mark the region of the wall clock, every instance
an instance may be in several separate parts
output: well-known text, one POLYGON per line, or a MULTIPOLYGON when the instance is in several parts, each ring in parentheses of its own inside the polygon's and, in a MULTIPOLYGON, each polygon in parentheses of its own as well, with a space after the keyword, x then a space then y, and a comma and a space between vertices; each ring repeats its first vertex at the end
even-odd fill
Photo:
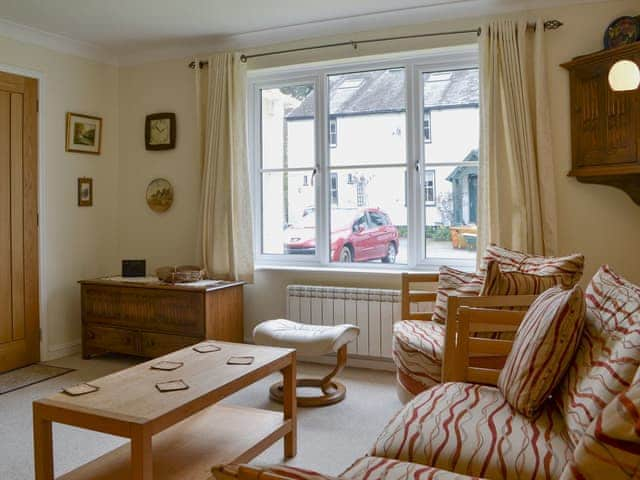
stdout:
POLYGON ((157 113, 146 116, 145 127, 145 146, 147 150, 166 150, 175 148, 176 134, 176 118, 175 113, 157 113))

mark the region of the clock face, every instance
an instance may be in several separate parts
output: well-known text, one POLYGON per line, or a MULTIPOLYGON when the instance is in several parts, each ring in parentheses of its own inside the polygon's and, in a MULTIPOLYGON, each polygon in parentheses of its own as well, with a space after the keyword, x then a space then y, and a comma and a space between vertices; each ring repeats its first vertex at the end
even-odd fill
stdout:
POLYGON ((169 118, 165 118, 161 119, 154 119, 150 121, 150 128, 149 145, 166 145, 170 144, 170 131, 171 123, 169 118))

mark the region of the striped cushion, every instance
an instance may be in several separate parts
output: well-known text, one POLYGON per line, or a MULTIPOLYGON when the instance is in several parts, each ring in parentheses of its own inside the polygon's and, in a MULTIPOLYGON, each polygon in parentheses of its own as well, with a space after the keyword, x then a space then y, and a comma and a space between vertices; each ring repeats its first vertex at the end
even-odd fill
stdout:
POLYGON ((569 290, 564 290, 559 287, 548 289, 539 296, 530 307, 517 331, 513 346, 498 379, 498 386, 509 403, 522 414, 530 418, 536 415, 542 405, 562 378, 573 357, 580 338, 584 321, 585 305, 583 292, 580 286, 576 286, 569 290))
POLYGON ((445 329, 444 325, 431 321, 401 321, 394 324, 392 355, 397 368, 398 381, 406 390, 415 395, 441 382, 441 374, 444 345, 444 335, 445 329))
POLYGON ((348 480, 482 480, 478 477, 471 477, 415 463, 405 462, 378 457, 366 456, 360 458, 344 472, 340 476, 341 479, 348 480))
POLYGON ((445 323, 447 316, 447 300, 450 295, 455 294, 462 296, 478 296, 483 286, 484 275, 465 272, 448 267, 442 266, 439 270, 439 274, 438 289, 432 319, 433 320, 440 323, 445 323))
POLYGON ((569 288, 576 284, 582 276, 584 264, 584 256, 580 254, 573 254, 562 257, 547 257, 532 255, 512 250, 494 245, 490 245, 486 250, 482 259, 480 271, 482 273, 486 272, 489 262, 493 260, 498 262, 502 272, 511 271, 545 276, 550 275, 558 276, 561 282, 565 287, 569 288))
POLYGON ((560 480, 611 480, 636 479, 640 478, 640 381, 633 384, 630 388, 617 396, 602 411, 590 425, 574 452, 574 460, 566 467, 560 480))
POLYGON ((574 359, 554 396, 558 405, 562 411, 573 442, 577 444, 584 433, 603 408, 617 395, 628 388, 640 363, 640 288, 614 273, 608 266, 603 266, 595 275, 586 290, 585 296, 587 309, 584 332, 574 359))
POLYGON ((546 275, 530 274, 513 271, 501 271, 499 262, 494 260, 490 260, 487 265, 486 275, 480 296, 515 295, 537 295, 550 288, 563 283, 563 277, 559 275, 546 275))
POLYGON ((445 383, 432 388, 415 397, 390 421, 376 441, 371 453, 376 456, 417 463, 472 476, 478 476, 496 480, 507 480, 558 479, 564 467, 572 457, 571 447, 565 439, 565 425, 560 414, 551 402, 547 403, 538 417, 531 419, 524 417, 511 407, 497 388, 468 383, 445 383))

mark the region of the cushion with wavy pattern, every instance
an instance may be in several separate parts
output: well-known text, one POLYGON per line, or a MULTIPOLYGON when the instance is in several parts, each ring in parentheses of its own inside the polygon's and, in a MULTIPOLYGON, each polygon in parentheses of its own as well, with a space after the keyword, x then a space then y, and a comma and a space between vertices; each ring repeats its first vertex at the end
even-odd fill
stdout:
POLYGON ((498 386, 508 402, 522 414, 530 418, 535 416, 562 378, 574 356, 583 329, 585 309, 584 293, 579 285, 569 290, 554 287, 543 292, 531 305, 517 331, 513 345, 498 379, 498 386))
POLYGON ((573 444, 577 445, 585 431, 606 405, 612 401, 614 397, 629 387, 640 364, 640 288, 615 273, 608 265, 601 267, 592 279, 585 292, 586 310, 584 331, 574 359, 558 389, 554 393, 557 405, 562 410, 573 444))

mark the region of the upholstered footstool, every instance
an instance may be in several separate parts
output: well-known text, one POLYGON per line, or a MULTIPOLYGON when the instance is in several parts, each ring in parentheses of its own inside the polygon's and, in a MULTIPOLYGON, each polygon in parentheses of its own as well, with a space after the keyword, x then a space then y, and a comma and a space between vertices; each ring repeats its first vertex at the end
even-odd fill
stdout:
MULTIPOLYGON (((259 345, 294 348, 300 356, 319 356, 331 353, 337 353, 337 363, 335 368, 323 378, 303 378, 297 379, 297 387, 315 387, 320 389, 322 394, 314 396, 297 396, 298 405, 304 407, 322 406, 334 404, 344 400, 346 393, 345 385, 333 379, 345 368, 347 357, 347 345, 358 337, 359 331, 357 326, 347 324, 332 326, 313 325, 299 323, 284 319, 277 319, 263 322, 256 326, 253 332, 254 342, 259 345)), ((272 399, 281 403, 283 399, 283 382, 278 382, 270 387, 270 395, 272 399)))

